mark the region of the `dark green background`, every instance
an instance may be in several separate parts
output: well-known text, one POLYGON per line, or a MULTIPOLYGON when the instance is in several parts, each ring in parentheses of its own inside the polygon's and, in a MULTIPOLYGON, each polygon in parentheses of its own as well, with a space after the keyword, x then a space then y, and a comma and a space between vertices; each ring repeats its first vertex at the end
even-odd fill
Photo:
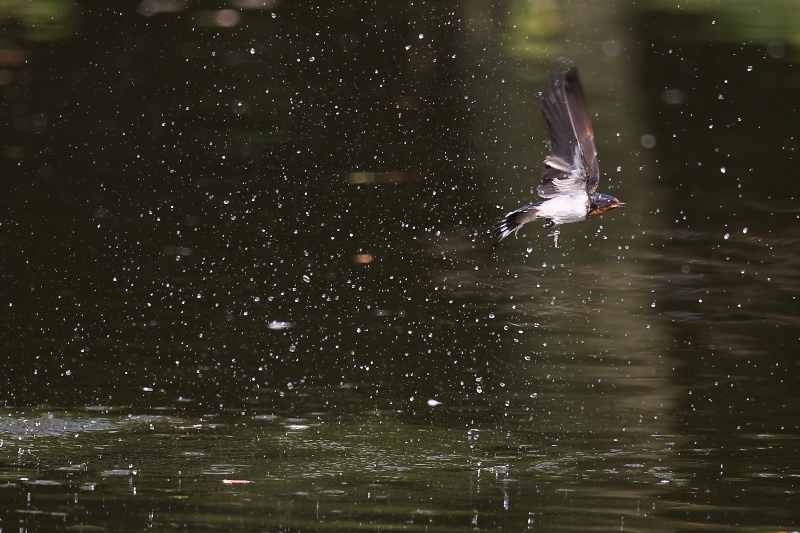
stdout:
POLYGON ((799 527, 797 350, 800 284, 796 160, 800 77, 796 65, 800 4, 616 2, 289 2, 178 2, 109 3, 54 1, 5 3, 0 53, 2 169, 0 292, 0 529, 17 530, 350 530, 790 530, 799 527), (579 67, 594 119, 603 176, 601 188, 629 205, 590 222, 562 227, 559 248, 533 223, 489 255, 489 230, 496 215, 533 200, 545 150, 539 93, 551 74, 567 66, 579 67))

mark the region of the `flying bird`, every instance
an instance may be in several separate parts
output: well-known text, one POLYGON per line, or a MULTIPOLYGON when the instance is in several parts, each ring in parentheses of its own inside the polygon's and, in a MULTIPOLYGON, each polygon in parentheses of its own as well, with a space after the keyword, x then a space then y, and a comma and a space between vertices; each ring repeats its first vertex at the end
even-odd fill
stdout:
POLYGON ((599 166, 592 125, 583 89, 577 71, 574 67, 553 78, 543 94, 542 113, 547 127, 549 154, 545 159, 541 182, 537 189, 538 195, 544 200, 521 207, 498 218, 492 232, 495 241, 492 248, 512 233, 516 235, 522 225, 535 220, 543 220, 545 228, 554 230, 548 235, 554 237, 554 243, 557 247, 559 231, 553 228, 557 225, 588 220, 625 204, 613 196, 596 192, 599 182, 599 166))

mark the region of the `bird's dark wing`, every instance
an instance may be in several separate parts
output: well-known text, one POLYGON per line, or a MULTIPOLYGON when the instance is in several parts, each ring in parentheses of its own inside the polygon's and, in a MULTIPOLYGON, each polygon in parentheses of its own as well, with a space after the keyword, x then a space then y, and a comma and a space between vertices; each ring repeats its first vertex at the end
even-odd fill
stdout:
POLYGON ((597 188, 599 180, 599 166, 591 120, 582 86, 575 68, 562 72, 553 80, 544 92, 542 112, 548 130, 550 154, 545 160, 545 166, 538 192, 543 198, 549 198, 563 194, 594 193, 597 188))

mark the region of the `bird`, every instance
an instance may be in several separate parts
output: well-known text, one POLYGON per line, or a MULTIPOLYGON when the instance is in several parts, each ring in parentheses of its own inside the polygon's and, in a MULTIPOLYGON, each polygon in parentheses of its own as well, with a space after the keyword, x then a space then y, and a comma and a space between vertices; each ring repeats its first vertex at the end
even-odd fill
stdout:
POLYGON ((498 218, 492 231, 493 249, 510 234, 516 234, 523 225, 534 220, 543 220, 545 229, 552 229, 551 235, 557 248, 559 231, 555 227, 561 224, 583 221, 596 217, 612 209, 624 207, 625 203, 613 196, 596 192, 599 182, 599 165, 592 124, 583 88, 576 67, 565 71, 561 70, 556 77, 552 77, 542 96, 542 114, 547 128, 549 154, 545 159, 541 181, 537 189, 538 194, 543 200, 529 204, 507 213, 498 218))

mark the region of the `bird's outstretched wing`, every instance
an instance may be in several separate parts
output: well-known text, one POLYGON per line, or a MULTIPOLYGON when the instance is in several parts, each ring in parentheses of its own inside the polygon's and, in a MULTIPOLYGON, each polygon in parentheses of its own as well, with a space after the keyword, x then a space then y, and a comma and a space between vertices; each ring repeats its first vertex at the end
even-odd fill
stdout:
POLYGON ((583 89, 576 68, 561 73, 553 80, 544 92, 542 112, 546 123, 549 139, 550 155, 546 157, 542 179, 537 191, 542 198, 550 198, 564 194, 593 194, 597 188, 599 180, 599 166, 592 125, 583 89))

